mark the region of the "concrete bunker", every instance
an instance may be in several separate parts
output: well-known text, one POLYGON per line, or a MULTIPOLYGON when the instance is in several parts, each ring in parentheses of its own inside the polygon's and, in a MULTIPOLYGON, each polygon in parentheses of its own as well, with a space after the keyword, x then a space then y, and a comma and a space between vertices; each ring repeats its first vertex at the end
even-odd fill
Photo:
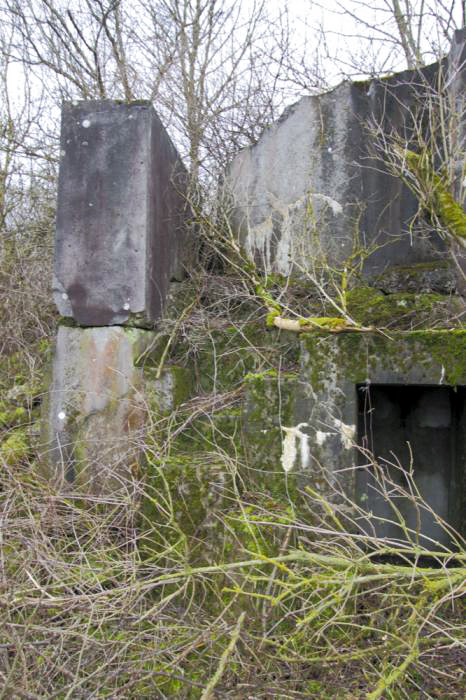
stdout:
POLYGON ((362 468, 357 470, 356 489, 359 500, 373 515, 372 526, 378 536, 393 539, 408 539, 432 547, 435 541, 449 546, 452 542, 448 530, 440 525, 439 518, 455 529, 460 527, 461 502, 459 485, 463 478, 466 387, 437 386, 426 384, 361 384, 356 387, 358 410, 357 433, 360 448, 359 461, 362 468), (425 503, 416 502, 415 497, 420 497, 425 503), (374 456, 374 465, 370 465, 370 456, 374 456))
MULTIPOLYGON (((232 228, 249 258, 244 271, 254 299, 261 298, 269 314, 251 322, 240 317, 214 320, 205 352, 178 351, 183 358, 182 374, 196 376, 201 394, 238 391, 238 405, 226 418, 226 444, 244 457, 252 483, 288 504, 288 483, 296 482, 296 496, 309 485, 329 494, 338 509, 336 491, 353 504, 365 498, 373 514, 364 518, 375 535, 406 542, 406 528, 449 545, 449 531, 438 532, 435 518, 427 516, 418 524, 408 504, 402 503, 403 526, 383 522, 391 502, 379 503, 371 482, 371 465, 363 471, 357 441, 388 462, 392 451, 407 466, 406 444, 421 453, 420 490, 440 516, 464 533, 465 494, 464 395, 466 384, 466 331, 463 323, 464 299, 457 298, 459 284, 431 222, 423 220, 423 236, 410 236, 411 222, 419 204, 398 178, 383 170, 376 183, 367 167, 368 137, 361 124, 376 109, 370 94, 391 97, 394 113, 406 111, 401 96, 407 92, 407 106, 419 99, 414 73, 410 71, 392 79, 342 86, 319 97, 305 98, 253 146, 237 156, 227 176, 233 186, 232 228), (290 340, 276 331, 277 298, 285 288, 308 316, 294 320, 299 334, 290 340), (308 229, 303 247, 300 212, 308 201, 315 216, 321 210, 324 258, 308 229), (330 125, 333 108, 338 106, 339 126, 320 137, 320 106, 327 105, 330 125), (296 458, 282 459, 292 436, 302 445, 296 458), (383 406, 393 408, 393 424, 387 436, 383 406), (368 413, 358 386, 375 402, 376 410, 368 413), (366 212, 360 230, 352 226, 355 209, 366 212), (277 212, 281 215, 280 241, 274 242, 277 212), (370 249, 383 233, 388 245, 370 249), (439 454, 432 476, 428 457, 439 454), (327 288, 336 292, 337 302, 330 304, 327 288), (199 373, 196 356, 204 352, 204 363, 199 373), (286 161, 293 169, 289 178, 282 168, 286 161), (248 265, 258 272, 253 286, 248 265)), ((121 104, 106 101, 64 106, 54 288, 56 304, 62 317, 48 398, 44 405, 43 435, 48 473, 97 494, 114 488, 114 484, 131 478, 140 453, 126 446, 142 444, 152 413, 176 406, 175 388, 171 396, 160 376, 167 353, 164 348, 156 359, 158 337, 168 349, 164 316, 178 324, 180 311, 169 281, 184 278, 180 265, 192 229, 185 199, 178 186, 188 175, 149 103, 121 104), (102 477, 97 466, 109 456, 110 443, 113 463, 102 477), (132 168, 114 168, 123 158, 132 168), (97 190, 102 207, 93 206, 97 190), (157 367, 153 383, 150 362, 157 367), (114 435, 123 437, 116 447, 114 435)), ((187 381, 182 395, 190 393, 192 383, 187 381)))

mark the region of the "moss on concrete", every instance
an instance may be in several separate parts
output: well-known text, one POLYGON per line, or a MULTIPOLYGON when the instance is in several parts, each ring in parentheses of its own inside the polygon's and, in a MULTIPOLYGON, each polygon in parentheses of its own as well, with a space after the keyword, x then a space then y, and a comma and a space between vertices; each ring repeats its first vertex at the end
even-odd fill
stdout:
POLYGON ((435 324, 450 327, 463 309, 463 304, 460 299, 440 294, 428 293, 419 294, 406 292, 387 294, 371 287, 359 287, 347 292, 347 309, 349 314, 354 320, 363 325, 383 328, 412 330, 410 329, 428 328, 435 324))
POLYGON ((162 528, 158 531, 159 541, 154 543, 152 532, 150 544, 158 551, 163 551, 172 546, 181 547, 180 553, 189 556, 190 551, 187 545, 187 538, 193 536, 205 520, 207 511, 206 507, 209 494, 209 475, 202 470, 202 462, 194 458, 193 454, 177 451, 176 454, 170 454, 160 458, 149 458, 147 462, 147 487, 143 507, 144 516, 159 523, 162 528))
POLYGON ((251 487, 258 493, 265 494, 287 505, 289 500, 298 499, 296 478, 294 472, 285 475, 281 464, 282 450, 284 435, 283 426, 289 427, 299 423, 296 410, 300 397, 299 377, 296 372, 262 372, 258 373, 249 373, 245 378, 245 395, 241 417, 242 453, 244 457, 244 472, 251 487))
POLYGON ((407 383, 411 382, 410 377, 417 373, 422 374, 424 368, 429 368, 429 372, 437 371, 443 383, 451 385, 466 384, 466 330, 437 330, 428 329, 408 332, 394 331, 387 335, 374 333, 361 335, 351 334, 330 338, 322 333, 317 337, 303 337, 302 341, 306 356, 305 362, 308 369, 311 384, 315 390, 323 389, 327 380, 330 367, 335 368, 338 373, 354 383, 365 382, 375 368, 384 369, 405 377, 407 383))
POLYGON ((240 384, 248 373, 261 371, 280 366, 287 368, 296 365, 299 361, 299 340, 290 333, 277 334, 275 330, 268 330, 262 321, 229 326, 221 330, 212 331, 206 334, 205 342, 198 348, 192 358, 198 393, 205 393, 229 391, 240 384))
MULTIPOLYGON (((196 561, 203 557, 221 560, 239 547, 258 552, 275 551, 276 541, 271 528, 270 539, 263 524, 255 532, 254 519, 256 515, 264 521, 265 513, 275 513, 286 520, 291 508, 304 521, 312 518, 301 495, 309 485, 315 493, 326 494, 329 486, 329 474, 322 471, 330 461, 329 449, 342 453, 342 465, 349 466, 351 454, 344 445, 344 436, 322 415, 329 428, 312 424, 311 398, 318 405, 327 402, 331 411, 343 420, 348 398, 341 388, 346 383, 352 390, 372 376, 397 377, 415 383, 427 376, 449 384, 466 383, 466 331, 440 331, 424 330, 413 332, 395 331, 386 336, 378 333, 329 335, 323 331, 301 338, 301 371, 282 371, 274 367, 257 367, 255 355, 245 356, 228 345, 228 333, 221 332, 229 351, 228 363, 217 362, 217 386, 230 387, 231 372, 236 379, 247 358, 251 362, 241 381, 242 389, 235 403, 213 412, 207 409, 196 412, 196 402, 189 408, 189 404, 170 422, 170 432, 164 432, 154 438, 154 444, 163 446, 168 455, 149 465, 149 481, 155 500, 146 507, 147 517, 161 519, 161 510, 170 502, 172 509, 172 520, 168 529, 172 544, 195 552, 196 561), (301 425, 302 421, 310 423, 311 462, 304 470, 299 454, 294 468, 286 474, 281 463, 285 429, 301 425), (325 445, 314 441, 316 428, 330 431, 325 437, 325 445), (246 518, 237 507, 238 499, 252 507, 246 518), (170 443, 170 433, 177 437, 170 443)), ((264 330, 262 344, 272 334, 264 330)), ((230 337, 237 339, 236 331, 230 337)))
POLYGON ((164 367, 158 378, 158 367, 153 367, 144 365, 144 392, 150 410, 155 412, 155 414, 168 414, 189 399, 193 394, 193 373, 191 369, 174 365, 164 367))
POLYGON ((196 405, 187 408, 172 417, 168 434, 163 426, 152 438, 155 446, 163 446, 164 455, 157 459, 148 458, 148 485, 153 498, 148 498, 143 508, 146 517, 162 522, 167 507, 171 507, 171 521, 160 534, 160 540, 154 548, 161 552, 167 541, 192 553, 193 561, 212 558, 217 561, 226 560, 241 549, 264 554, 277 552, 280 532, 265 528, 258 513, 274 513, 274 523, 280 517, 286 519, 299 500, 295 474, 285 474, 281 466, 282 433, 281 425, 293 424, 297 374, 269 369, 248 372, 243 379, 243 389, 234 402, 216 411, 201 410, 196 413, 196 405), (246 514, 239 502, 251 504, 246 514), (263 525, 253 525, 255 513, 263 525))
POLYGON ((448 295, 454 293, 456 286, 456 275, 451 260, 437 260, 433 262, 418 263, 408 266, 394 266, 387 268, 384 272, 373 277, 369 282, 369 286, 382 290, 386 293, 409 292, 417 294, 432 293, 438 293, 448 295))

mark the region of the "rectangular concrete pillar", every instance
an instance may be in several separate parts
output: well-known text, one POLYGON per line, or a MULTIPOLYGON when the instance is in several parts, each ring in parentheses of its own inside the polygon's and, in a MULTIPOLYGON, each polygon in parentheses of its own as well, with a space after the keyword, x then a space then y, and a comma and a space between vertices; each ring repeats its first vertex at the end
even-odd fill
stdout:
POLYGON ((48 476, 90 494, 105 495, 130 486, 142 460, 146 406, 143 390, 142 370, 136 367, 135 360, 153 340, 155 334, 143 328, 151 327, 161 317, 170 280, 182 276, 180 254, 186 247, 187 212, 186 197, 187 173, 150 102, 119 103, 107 100, 64 104, 62 116, 60 173, 59 177, 53 295, 60 314, 73 320, 76 325, 59 327, 49 392, 44 403, 42 428, 44 465, 48 476))
POLYGON ((89 101, 65 104, 62 112, 61 155, 58 195, 54 285, 54 300, 62 316, 71 317, 82 326, 128 325, 147 326, 160 318, 170 279, 181 275, 180 252, 187 224, 186 189, 187 176, 183 165, 150 102, 121 103, 109 101, 89 101))
POLYGON ((82 328, 60 327, 57 336, 51 383, 43 411, 42 438, 45 469, 49 477, 92 494, 100 494, 128 488, 142 453, 146 407, 143 393, 142 370, 135 366, 135 361, 153 339, 153 334, 148 331, 118 327, 98 328, 82 328))

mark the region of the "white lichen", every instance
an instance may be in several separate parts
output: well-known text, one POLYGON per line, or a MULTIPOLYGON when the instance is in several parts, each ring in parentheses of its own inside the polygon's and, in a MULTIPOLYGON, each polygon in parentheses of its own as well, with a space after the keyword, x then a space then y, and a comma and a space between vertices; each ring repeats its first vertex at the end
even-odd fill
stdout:
POLYGON ((350 449, 353 445, 356 429, 356 425, 348 425, 339 420, 340 419, 334 418, 334 424, 339 432, 341 440, 345 449, 350 449))
POLYGON ((309 436, 307 434, 300 432, 298 436, 300 441, 300 449, 301 467, 304 469, 308 467, 310 462, 309 436))
POLYGON ((304 469, 309 465, 310 459, 309 440, 309 436, 301 431, 301 428, 307 426, 307 423, 301 423, 295 427, 281 427, 285 434, 282 445, 282 451, 281 462, 283 470, 287 473, 291 471, 295 465, 298 453, 297 440, 299 440, 299 447, 300 453, 301 465, 304 469))
POLYGON ((439 383, 440 385, 444 383, 445 377, 445 368, 442 364, 441 371, 441 375, 439 381, 439 383))
POLYGON ((315 436, 315 440, 317 444, 317 445, 321 447, 332 434, 332 433, 329 432, 325 432, 317 430, 315 436))
POLYGON ((244 224, 247 229, 247 234, 244 243, 246 251, 251 257, 260 257, 262 265, 266 271, 271 271, 273 267, 277 272, 288 275, 293 267, 293 261, 306 259, 312 253, 309 232, 309 225, 317 226, 320 210, 327 208, 336 216, 343 214, 343 206, 337 201, 326 194, 307 191, 291 201, 284 201, 269 190, 266 194, 267 203, 262 220, 257 220, 252 207, 246 211, 244 224))
POLYGON ((283 428, 285 435, 282 445, 282 451, 281 462, 283 470, 287 473, 291 471, 296 461, 297 454, 295 429, 291 428, 283 428))

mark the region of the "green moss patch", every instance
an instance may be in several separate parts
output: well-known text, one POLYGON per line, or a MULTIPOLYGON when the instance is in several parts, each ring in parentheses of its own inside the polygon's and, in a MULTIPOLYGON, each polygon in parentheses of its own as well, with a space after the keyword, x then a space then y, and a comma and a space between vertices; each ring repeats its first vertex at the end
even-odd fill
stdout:
POLYGON ((415 377, 431 376, 436 378, 429 383, 442 383, 453 386, 466 384, 466 330, 421 330, 412 332, 394 331, 386 335, 371 333, 362 335, 350 334, 328 337, 321 333, 318 337, 304 336, 302 341, 306 356, 305 364, 308 369, 310 381, 315 390, 322 390, 328 381, 330 369, 353 383, 364 383, 375 371, 379 374, 386 370, 392 372, 394 376, 403 377, 406 383, 415 383, 415 377))
POLYGON ((4 460, 10 467, 28 457, 30 455, 31 447, 28 433, 24 430, 15 430, 4 439, 0 446, 0 461, 4 460))
POLYGON ((285 368, 297 365, 299 361, 299 339, 288 333, 279 334, 274 330, 266 328, 264 322, 259 321, 236 326, 232 325, 221 330, 217 330, 206 333, 202 343, 191 357, 198 392, 204 394, 215 392, 229 391, 241 384, 245 376, 250 373, 261 372, 281 366, 285 368))
POLYGON ((457 318, 464 308, 460 299, 440 294, 428 293, 419 294, 406 292, 387 294, 371 287, 359 287, 347 292, 347 309, 349 314, 354 320, 363 325, 394 329, 412 330, 431 327, 434 325, 438 327, 451 327, 453 323, 458 323, 457 318))
POLYGON ((17 352, 0 358, 0 428, 6 431, 0 438, 0 455, 8 464, 12 465, 30 456, 31 452, 31 427, 33 423, 38 421, 40 417, 40 405, 47 379, 44 367, 50 356, 50 343, 46 340, 41 340, 37 348, 37 355, 32 362, 31 357, 27 352, 17 352))

